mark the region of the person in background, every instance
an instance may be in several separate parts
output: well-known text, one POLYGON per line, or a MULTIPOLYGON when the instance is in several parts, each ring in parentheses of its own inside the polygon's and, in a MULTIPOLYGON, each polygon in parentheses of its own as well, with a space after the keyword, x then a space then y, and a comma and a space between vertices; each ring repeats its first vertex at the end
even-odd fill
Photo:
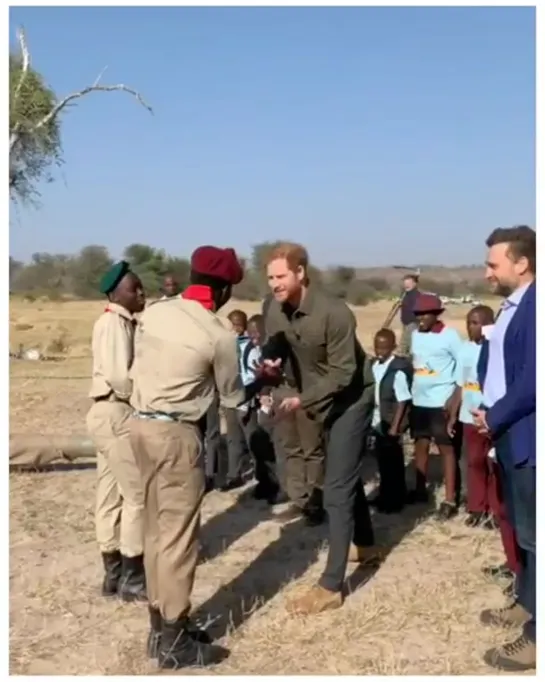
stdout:
POLYGON ((372 426, 375 437, 375 448, 380 478, 379 494, 372 504, 379 511, 387 514, 400 512, 405 504, 406 493, 404 451, 401 437, 408 424, 407 417, 411 399, 410 387, 412 382, 413 369, 409 361, 405 358, 394 355, 396 340, 394 332, 389 329, 380 329, 375 336, 374 343, 376 359, 372 366, 375 383, 375 408, 373 413, 372 426))
POLYGON ((416 471, 416 487, 408 493, 408 503, 428 501, 427 480, 430 443, 434 441, 442 457, 445 486, 445 501, 441 503, 437 513, 438 519, 447 520, 456 515, 458 510, 457 489, 459 471, 454 439, 448 430, 452 397, 456 388, 456 375, 457 361, 462 341, 457 331, 444 325, 439 318, 444 309, 439 297, 433 294, 420 293, 415 304, 414 312, 418 322, 418 329, 412 333, 411 349, 414 371, 412 390, 411 430, 414 441, 414 455, 416 471))
POLYGON ((166 274, 163 280, 162 290, 163 294, 162 299, 163 300, 174 297, 180 293, 180 288, 179 284, 176 279, 172 274, 166 274))
POLYGON ((475 426, 492 439, 509 520, 515 531, 520 559, 520 566, 515 585, 516 599, 503 608, 486 610, 481 615, 481 622, 488 625, 522 627, 522 632, 515 640, 487 651, 483 659, 491 666, 514 673, 535 669, 537 660, 536 635, 536 282, 536 232, 528 226, 518 226, 511 228, 499 228, 493 231, 486 242, 488 248, 486 276, 496 294, 505 297, 488 342, 484 345, 479 359, 478 374, 484 402, 473 414, 475 426))
POLYGON ((414 314, 414 306, 419 294, 418 283, 418 275, 414 274, 408 274, 403 279, 403 288, 404 292, 400 305, 400 317, 402 325, 402 333, 399 346, 399 354, 407 357, 410 353, 412 333, 418 326, 416 318, 414 314))
MULTIPOLYGON (((243 471, 245 455, 247 454, 246 438, 241 423, 241 415, 244 407, 228 408, 224 412, 227 430, 227 444, 228 464, 225 483, 219 488, 223 492, 232 491, 244 485, 243 471)), ((242 360, 243 354, 250 341, 247 331, 248 319, 245 312, 237 309, 232 311, 227 317, 237 338, 237 347, 240 363, 242 360)))
POLYGON ((145 308, 145 296, 141 282, 124 260, 113 266, 103 277, 100 284, 100 292, 108 297, 108 304, 94 325, 92 337, 93 370, 90 396, 93 402, 86 419, 88 431, 97 449, 97 480, 95 522, 97 539, 102 555, 105 572, 102 587, 103 596, 110 597, 118 595, 124 601, 143 601, 147 600, 143 555, 144 529, 144 491, 130 440, 129 423, 132 410, 129 401, 132 391, 132 382, 129 373, 133 362, 135 315, 145 308))
MULTIPOLYGON (((276 474, 276 461, 274 447, 268 432, 259 419, 259 412, 262 408, 258 397, 237 408, 238 425, 244 436, 254 460, 256 484, 253 494, 255 499, 265 500, 272 505, 282 502, 280 486, 276 474)), ((256 379, 256 371, 261 361, 261 348, 264 335, 264 323, 262 315, 253 315, 248 322, 248 332, 249 340, 243 349, 240 357, 242 381, 244 385, 251 385, 256 379)))
POLYGON ((323 490, 323 498, 328 520, 328 555, 324 571, 319 581, 299 597, 290 600, 287 607, 290 612, 309 615, 341 607, 343 603, 343 588, 348 560, 362 564, 379 560, 383 553, 375 545, 373 526, 361 477, 364 440, 367 436, 365 420, 367 405, 364 401, 364 366, 365 354, 356 336, 356 323, 353 313, 345 303, 327 294, 309 280, 308 271, 309 264, 307 250, 299 244, 281 243, 270 253, 267 265, 268 282, 274 297, 269 306, 266 319, 267 341, 262 351, 263 367, 278 368, 291 354, 294 373, 297 377, 296 390, 274 405, 280 424, 283 416, 304 411, 321 425, 326 439, 327 460, 323 490))
POLYGON ((471 527, 480 526, 490 529, 495 528, 494 515, 497 510, 497 486, 491 459, 488 455, 492 445, 488 436, 479 432, 474 425, 471 410, 479 407, 482 401, 482 397, 477 376, 477 364, 484 339, 483 328, 494 323, 494 311, 488 306, 480 305, 469 311, 466 320, 468 339, 462 343, 456 367, 456 387, 451 403, 451 413, 448 430, 450 435, 454 435, 457 419, 461 422, 463 429, 463 453, 462 476, 467 494, 467 507, 468 515, 464 523, 471 527))

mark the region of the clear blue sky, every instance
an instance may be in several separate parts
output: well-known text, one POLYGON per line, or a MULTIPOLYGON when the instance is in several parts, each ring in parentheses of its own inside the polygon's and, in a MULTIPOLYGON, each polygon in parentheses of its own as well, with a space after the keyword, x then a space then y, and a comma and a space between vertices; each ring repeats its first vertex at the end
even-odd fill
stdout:
POLYGON ((42 209, 11 211, 11 255, 26 258, 36 251, 72 252, 89 243, 106 244, 117 257, 130 242, 146 242, 178 255, 187 255, 200 243, 228 244, 247 254, 254 243, 286 236, 306 243, 316 264, 380 265, 394 263, 456 264, 482 262, 484 239, 493 226, 535 222, 535 12, 527 8, 20 8, 10 10, 11 41, 17 24, 25 26, 34 64, 60 96, 91 83, 106 64, 104 83, 123 82, 140 90, 155 109, 154 118, 123 93, 90 95, 63 118, 63 137, 66 163, 56 183, 43 187, 42 209))

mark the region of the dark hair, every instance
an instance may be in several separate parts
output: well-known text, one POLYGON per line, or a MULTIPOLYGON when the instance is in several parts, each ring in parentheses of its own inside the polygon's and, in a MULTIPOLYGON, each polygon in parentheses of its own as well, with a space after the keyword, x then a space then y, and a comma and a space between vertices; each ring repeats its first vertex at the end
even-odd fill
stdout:
POLYGON ((416 274, 406 274, 405 276, 404 274, 403 280, 411 280, 416 284, 418 284, 419 280, 419 276, 416 274))
POLYGON ((381 328, 375 335, 375 341, 378 337, 390 341, 394 346, 396 342, 396 338, 395 334, 392 329, 386 328, 381 328))
POLYGON ((500 244, 508 244, 508 256, 515 262, 523 258, 528 259, 529 268, 533 275, 536 273, 536 232, 530 227, 526 225, 520 225, 509 228, 496 228, 489 236, 486 241, 487 248, 500 244))
POLYGON ((493 323, 495 316, 493 309, 489 306, 485 305, 477 305, 471 309, 468 313, 467 317, 469 318, 469 316, 476 313, 480 315, 485 323, 493 323))
POLYGON ((249 318, 248 323, 263 324, 264 320, 264 316, 261 314, 255 314, 249 318))
POLYGON ((243 311, 239 309, 235 309, 229 313, 227 317, 230 321, 233 317, 241 317, 244 322, 246 326, 248 322, 248 319, 247 314, 243 311))

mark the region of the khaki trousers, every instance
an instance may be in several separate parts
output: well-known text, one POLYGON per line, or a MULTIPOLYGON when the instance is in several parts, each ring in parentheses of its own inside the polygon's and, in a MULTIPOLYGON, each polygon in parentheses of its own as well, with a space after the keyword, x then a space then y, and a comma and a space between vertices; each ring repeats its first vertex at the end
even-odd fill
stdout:
POLYGON ((160 611, 164 620, 171 621, 188 615, 191 606, 190 601, 199 554, 199 539, 201 508, 205 490, 204 453, 200 432, 196 425, 133 417, 130 423, 131 441, 143 480, 145 505, 144 540, 144 559, 149 603, 160 611))
POLYGON ((142 482, 130 442, 129 423, 132 410, 130 406, 124 403, 112 401, 101 401, 93 404, 87 415, 87 428, 96 448, 97 474, 96 505, 95 517, 96 535, 101 552, 106 553, 120 550, 125 557, 140 556, 143 552, 143 521, 144 499, 142 482))
MULTIPOLYGON (((273 438, 278 456, 283 459, 281 470, 282 486, 292 502, 298 506, 303 507, 314 489, 323 489, 325 466, 324 437, 323 423, 312 419, 304 410, 300 409, 283 416, 273 426, 273 438)), ((274 392, 274 402, 278 402, 284 397, 294 395, 294 391, 281 387, 274 392)))

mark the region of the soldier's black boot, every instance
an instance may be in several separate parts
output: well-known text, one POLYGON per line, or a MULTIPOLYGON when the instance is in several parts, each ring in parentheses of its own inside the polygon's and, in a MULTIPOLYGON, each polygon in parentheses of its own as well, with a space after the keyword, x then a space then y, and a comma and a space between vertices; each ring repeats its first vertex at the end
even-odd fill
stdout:
MULTIPOLYGON (((152 659, 158 658, 158 654, 160 645, 162 628, 162 618, 159 609, 149 606, 150 624, 146 648, 147 648, 147 656, 152 659)), ((211 644, 212 640, 206 631, 199 628, 188 619, 186 623, 186 628, 189 636, 197 642, 205 644, 211 644)))
POLYGON ((203 667, 219 663, 229 656, 229 651, 221 646, 205 643, 195 639, 194 629, 192 634, 188 620, 185 616, 174 621, 163 620, 158 655, 158 664, 161 669, 175 670, 187 667, 203 667))
POLYGON ((102 557, 104 569, 104 576, 101 591, 102 596, 107 597, 113 597, 117 595, 120 580, 122 572, 122 558, 119 551, 113 551, 115 552, 102 553, 102 557))
POLYGON ((120 598, 125 602, 140 601, 147 601, 146 583, 144 570, 143 555, 133 557, 128 557, 122 556, 122 571, 120 580, 118 593, 120 598))
POLYGON ((148 659, 156 659, 158 655, 161 636, 162 624, 162 618, 159 609, 149 606, 150 627, 146 647, 148 659))

